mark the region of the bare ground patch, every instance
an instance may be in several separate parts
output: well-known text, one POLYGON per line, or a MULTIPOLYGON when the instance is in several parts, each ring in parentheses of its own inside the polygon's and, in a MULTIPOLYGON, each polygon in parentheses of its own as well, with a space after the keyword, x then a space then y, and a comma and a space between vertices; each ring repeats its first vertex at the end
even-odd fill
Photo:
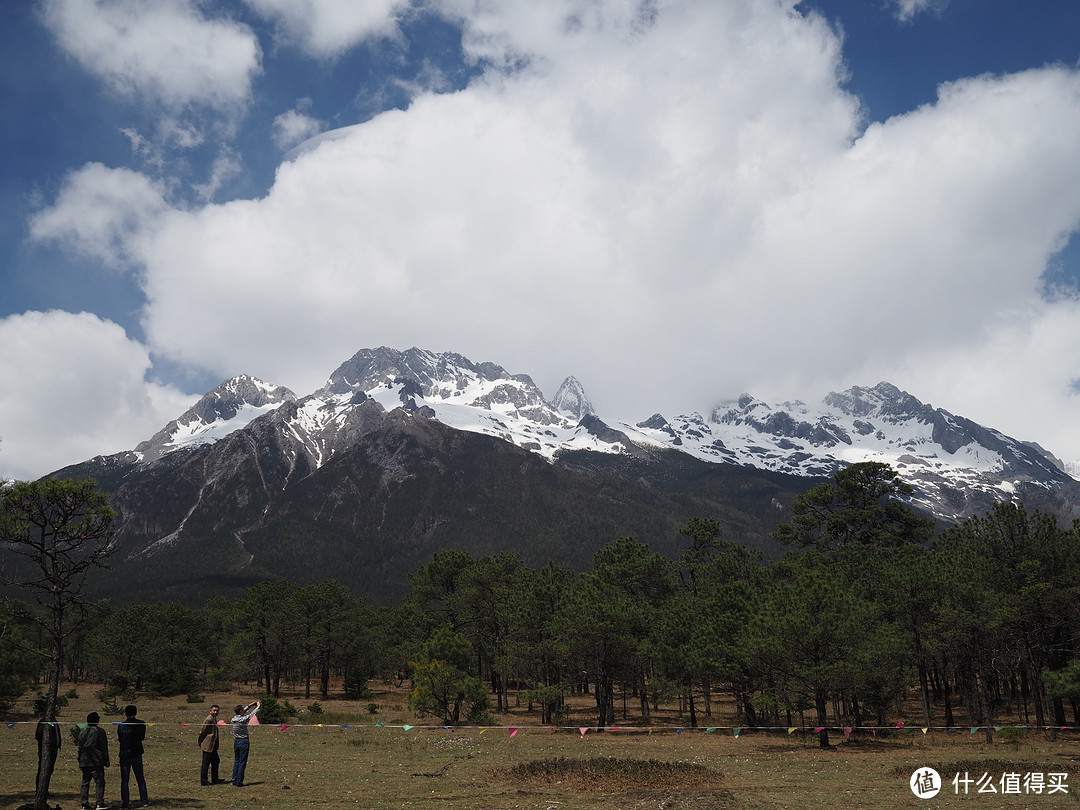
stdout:
POLYGON ((676 789, 681 792, 692 789, 715 787, 724 777, 720 771, 695 763, 649 759, 609 757, 576 758, 566 757, 554 757, 520 763, 499 773, 506 778, 550 784, 558 784, 569 789, 615 791, 659 791, 676 789))

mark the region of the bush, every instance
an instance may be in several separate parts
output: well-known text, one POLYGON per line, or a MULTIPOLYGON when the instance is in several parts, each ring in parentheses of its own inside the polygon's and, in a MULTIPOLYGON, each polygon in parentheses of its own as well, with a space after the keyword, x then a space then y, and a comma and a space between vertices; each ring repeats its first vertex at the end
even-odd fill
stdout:
MULTIPOLYGON (((33 702, 33 711, 36 716, 40 717, 44 715, 48 698, 43 693, 38 693, 33 702)), ((64 707, 68 705, 68 695, 57 695, 56 704, 57 709, 64 707)))
POLYGON ((196 693, 189 693, 186 698, 186 702, 189 704, 196 704, 205 702, 205 695, 200 694, 196 693))
POLYGON ((272 696, 267 696, 261 699, 261 706, 259 710, 258 715, 260 722, 271 724, 280 724, 291 718, 296 717, 298 713, 296 709, 287 701, 280 701, 276 698, 272 696))
POLYGON ((103 713, 107 715, 118 715, 122 713, 121 709, 117 704, 117 696, 121 694, 122 690, 114 686, 106 686, 95 693, 95 697, 100 701, 102 705, 103 713))
POLYGON ((350 677, 344 685, 344 697, 349 700, 355 700, 368 699, 374 696, 374 692, 368 686, 366 681, 354 679, 350 677))
POLYGON ((323 715, 324 711, 320 703, 316 701, 307 707, 308 714, 314 717, 319 717, 323 715))

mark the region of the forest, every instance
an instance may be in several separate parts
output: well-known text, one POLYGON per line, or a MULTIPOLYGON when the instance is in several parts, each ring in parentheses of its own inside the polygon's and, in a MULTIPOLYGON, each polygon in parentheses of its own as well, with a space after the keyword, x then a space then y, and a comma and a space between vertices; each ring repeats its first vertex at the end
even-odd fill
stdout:
MULTIPOLYGON (((639 539, 619 537, 595 553, 590 570, 579 573, 551 564, 535 571, 511 553, 478 558, 456 551, 440 552, 411 575, 411 595, 393 606, 374 608, 336 582, 261 582, 236 599, 214 597, 195 609, 175 602, 124 604, 75 602, 68 612, 62 665, 65 681, 105 685, 99 696, 107 707, 143 695, 198 695, 231 683, 255 684, 269 696, 281 697, 283 687, 309 698, 363 698, 373 677, 410 685, 410 704, 418 716, 437 717, 445 725, 495 723, 499 713, 525 704, 540 724, 558 724, 568 697, 589 695, 599 729, 626 718, 647 725, 659 705, 677 700, 691 727, 708 724, 718 696, 734 704, 740 726, 813 726, 826 746, 830 726, 881 727, 901 719, 927 727, 978 726, 991 735, 995 726, 1015 724, 1044 728, 1080 725, 1080 523, 1064 529, 1053 517, 1010 502, 940 531, 903 501, 910 489, 887 464, 864 463, 847 467, 797 499, 789 521, 776 532, 788 551, 774 562, 725 539, 722 524, 710 517, 692 518, 681 529, 684 548, 676 560, 659 555, 639 539)), ((49 666, 50 642, 33 601, 6 598, 0 620, 0 711, 40 683, 49 666)))

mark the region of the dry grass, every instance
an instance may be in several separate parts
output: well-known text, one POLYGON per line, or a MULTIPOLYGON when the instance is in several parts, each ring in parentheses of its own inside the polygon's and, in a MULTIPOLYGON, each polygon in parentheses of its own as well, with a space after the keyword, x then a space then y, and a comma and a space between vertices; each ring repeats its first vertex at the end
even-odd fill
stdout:
MULTIPOLYGON (((383 808, 434 807, 458 810, 661 808, 668 810, 776 810, 783 808, 900 808, 923 807, 1051 808, 1080 806, 1080 744, 1073 735, 1053 742, 1035 731, 1005 743, 985 744, 981 735, 907 732, 878 737, 839 738, 833 750, 819 750, 816 736, 745 730, 736 739, 730 729, 675 732, 679 717, 654 718, 654 728, 581 733, 573 725, 590 725, 586 710, 555 731, 520 710, 498 721, 521 729, 512 737, 507 728, 442 729, 407 712, 404 689, 384 687, 373 700, 379 705, 378 716, 367 713, 367 702, 321 701, 328 713, 321 728, 304 718, 288 729, 265 725, 252 730, 252 749, 245 788, 198 786, 197 728, 212 701, 221 704, 226 715, 235 703, 250 701, 254 692, 208 695, 205 704, 187 704, 182 697, 139 701, 140 717, 151 723, 144 760, 153 805, 178 808, 383 808), (912 772, 931 766, 949 780, 956 770, 1001 775, 1007 770, 1069 773, 1069 794, 953 796, 951 784, 933 800, 918 801, 907 786, 912 772), (410 731, 394 726, 416 724, 410 731)), ((15 807, 29 800, 37 761, 32 721, 0 729, 0 807, 15 807)), ((67 732, 54 778, 52 803, 68 810, 78 806, 79 771, 67 732)), ((66 726, 101 708, 93 697, 95 687, 79 685, 80 696, 60 716, 66 726)), ((120 786, 114 746, 112 767, 107 775, 107 799, 117 807, 120 786)), ((222 777, 230 776, 231 751, 222 750, 222 777)), ((302 697, 286 696, 298 709, 308 705, 302 697)))

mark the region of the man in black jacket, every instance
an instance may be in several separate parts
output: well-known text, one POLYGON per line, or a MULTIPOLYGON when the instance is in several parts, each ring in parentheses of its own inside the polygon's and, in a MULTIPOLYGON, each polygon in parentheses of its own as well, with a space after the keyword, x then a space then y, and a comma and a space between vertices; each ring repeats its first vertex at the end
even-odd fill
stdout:
POLYGON ((117 734, 119 745, 119 760, 121 780, 121 808, 130 808, 129 783, 129 776, 133 773, 139 789, 141 806, 146 807, 150 805, 143 769, 142 757, 144 752, 143 745, 146 729, 144 721, 136 717, 137 709, 136 705, 126 705, 125 710, 125 718, 117 727, 117 734))

